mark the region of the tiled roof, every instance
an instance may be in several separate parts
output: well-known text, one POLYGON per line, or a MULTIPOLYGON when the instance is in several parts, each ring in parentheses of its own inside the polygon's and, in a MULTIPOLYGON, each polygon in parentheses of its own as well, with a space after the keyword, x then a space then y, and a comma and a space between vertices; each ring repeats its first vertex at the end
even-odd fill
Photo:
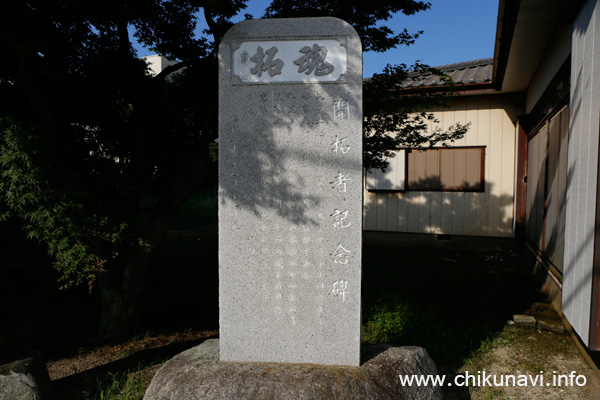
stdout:
MULTIPOLYGON (((451 64, 434 67, 452 78, 456 84, 474 84, 491 83, 493 64, 493 58, 488 58, 451 64)), ((401 87, 406 88, 422 86, 434 86, 442 84, 441 78, 431 73, 421 74, 415 73, 409 74, 410 78, 403 83, 401 87)))

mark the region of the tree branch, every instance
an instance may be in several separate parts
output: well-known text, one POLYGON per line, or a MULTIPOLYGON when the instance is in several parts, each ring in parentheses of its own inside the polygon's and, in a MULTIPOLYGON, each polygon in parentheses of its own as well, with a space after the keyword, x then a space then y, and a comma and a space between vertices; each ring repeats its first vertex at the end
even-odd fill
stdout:
POLYGON ((212 12, 208 7, 204 7, 204 16, 211 33, 212 33, 215 45, 215 49, 218 48, 218 45, 221 41, 224 35, 227 30, 232 24, 230 23, 220 24, 216 21, 212 12))
POLYGON ((208 26, 211 32, 213 33, 213 37, 216 43, 220 42, 220 37, 218 41, 217 40, 216 34, 218 30, 218 26, 214 19, 214 16, 212 12, 206 6, 202 9, 204 9, 204 16, 208 26))
POLYGON ((126 21, 120 21, 116 23, 117 31, 119 42, 119 53, 123 60, 128 58, 130 54, 130 50, 131 44, 129 40, 129 34, 127 30, 127 25, 126 21))
POLYGON ((162 81, 170 74, 176 72, 193 64, 195 60, 186 60, 173 65, 168 66, 162 70, 159 74, 156 75, 153 79, 157 81, 162 81))

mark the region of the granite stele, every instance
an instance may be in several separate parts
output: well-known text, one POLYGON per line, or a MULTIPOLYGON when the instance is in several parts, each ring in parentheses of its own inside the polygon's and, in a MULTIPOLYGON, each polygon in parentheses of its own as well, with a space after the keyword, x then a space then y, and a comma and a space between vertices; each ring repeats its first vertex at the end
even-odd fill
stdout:
POLYGON ((219 254, 220 361, 302 363, 357 366, 360 362, 362 163, 362 52, 360 38, 352 27, 341 19, 326 18, 247 20, 232 27, 221 42, 219 54, 219 254))

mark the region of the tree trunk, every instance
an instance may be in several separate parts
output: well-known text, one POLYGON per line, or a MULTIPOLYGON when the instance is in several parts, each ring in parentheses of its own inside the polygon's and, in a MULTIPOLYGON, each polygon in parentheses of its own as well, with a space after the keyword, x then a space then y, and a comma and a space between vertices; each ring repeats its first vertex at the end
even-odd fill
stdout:
POLYGON ((101 298, 101 303, 100 336, 106 339, 113 340, 117 340, 127 338, 132 336, 137 328, 139 322, 138 318, 139 312, 139 301, 132 302, 133 298, 130 296, 126 296, 126 292, 131 289, 123 287, 121 273, 114 268, 110 269, 99 278, 98 282, 101 298))
POLYGON ((101 317, 100 334, 107 339, 125 339, 131 337, 139 326, 139 315, 146 273, 157 245, 161 242, 166 233, 175 213, 199 186, 207 180, 210 173, 207 160, 203 160, 177 177, 170 189, 163 198, 158 201, 149 220, 145 226, 144 233, 144 238, 139 238, 129 253, 126 260, 116 260, 115 265, 108 265, 105 272, 100 276, 98 281, 101 297, 101 317))
POLYGON ((171 222, 171 217, 164 215, 154 218, 148 225, 148 239, 138 238, 123 267, 115 265, 109 267, 99 280, 99 284, 101 295, 101 335, 108 339, 122 339, 130 337, 134 334, 139 325, 139 315, 146 273, 156 247, 164 237, 171 222))
POLYGON ((139 326, 139 314, 146 272, 154 251, 154 246, 139 239, 139 241, 129 255, 123 267, 115 265, 108 266, 107 270, 98 280, 101 298, 101 309, 100 334, 106 339, 125 339, 131 337, 136 331, 139 326))

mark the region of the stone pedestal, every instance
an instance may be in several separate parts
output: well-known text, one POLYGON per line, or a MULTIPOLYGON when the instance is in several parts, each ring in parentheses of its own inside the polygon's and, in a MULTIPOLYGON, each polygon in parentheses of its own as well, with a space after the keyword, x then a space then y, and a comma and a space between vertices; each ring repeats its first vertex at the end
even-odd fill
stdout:
POLYGON ((436 366, 424 349, 419 347, 393 347, 385 345, 363 347, 363 358, 367 360, 359 367, 300 364, 228 362, 219 361, 219 339, 211 339, 198 346, 179 354, 167 362, 157 373, 147 390, 144 400, 185 400, 278 399, 310 400, 325 399, 414 399, 425 400, 442 398, 440 387, 401 386, 398 375, 436 375, 436 366))

